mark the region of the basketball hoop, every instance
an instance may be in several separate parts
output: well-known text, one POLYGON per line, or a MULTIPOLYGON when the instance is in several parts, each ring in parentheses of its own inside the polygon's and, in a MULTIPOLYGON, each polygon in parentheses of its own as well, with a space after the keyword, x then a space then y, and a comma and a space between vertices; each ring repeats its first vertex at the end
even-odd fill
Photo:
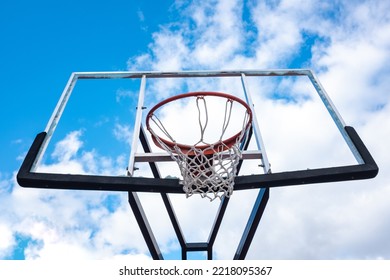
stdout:
MULTIPOLYGON (((207 259, 212 260, 215 242, 225 216, 230 199, 223 199, 216 213, 208 239, 202 242, 187 242, 168 194, 182 194, 184 189, 188 196, 198 193, 203 197, 213 199, 230 196, 234 187, 234 192, 242 190, 259 190, 248 217, 243 216, 247 221, 233 259, 244 260, 250 248, 268 202, 271 188, 360 180, 373 178, 377 176, 379 168, 367 147, 354 128, 345 124, 340 114, 313 71, 306 69, 265 69, 261 70, 235 70, 160 72, 153 71, 81 72, 72 73, 44 130, 37 134, 26 155, 16 177, 18 183, 21 187, 53 190, 60 189, 70 190, 124 192, 128 194, 128 202, 152 258, 156 260, 164 259, 155 235, 137 192, 159 193, 181 248, 181 259, 186 260, 189 252, 207 252, 207 259), (126 169, 126 176, 115 174, 76 174, 67 168, 61 172, 41 171, 42 159, 48 155, 48 147, 72 94, 91 94, 85 91, 75 92, 78 81, 88 79, 124 79, 128 81, 140 80, 140 89, 138 95, 134 92, 132 103, 138 100, 128 165, 126 169), (270 173, 270 165, 253 105, 247 77, 298 77, 308 78, 356 161, 354 164, 299 169, 270 173), (241 79, 242 89, 249 106, 242 100, 223 93, 203 92, 184 94, 167 99, 153 107, 146 119, 147 127, 151 133, 154 143, 169 152, 164 154, 152 152, 142 121, 145 98, 151 97, 146 89, 147 79, 178 79, 175 83, 190 85, 194 83, 195 78, 198 83, 209 82, 211 78, 223 78, 224 81, 241 79), (161 163, 172 159, 176 161, 184 178, 162 177, 158 169, 161 163), (240 166, 242 160, 247 159, 261 160, 262 169, 255 170, 249 175, 242 174, 240 166), (137 176, 135 162, 148 162, 152 177, 137 176), (254 151, 246 151, 251 137, 256 141, 257 147, 254 151), (143 152, 137 153, 137 144, 142 144, 143 152)), ((167 174, 175 176, 174 170, 168 170, 167 174)))
POLYGON ((198 192, 203 197, 207 197, 211 200, 225 196, 229 197, 233 193, 234 179, 239 161, 242 157, 241 151, 247 139, 247 135, 252 123, 252 113, 249 105, 242 100, 234 96, 228 94, 216 92, 192 92, 171 97, 157 104, 151 109, 146 118, 146 124, 147 130, 151 133, 152 139, 155 144, 169 153, 173 160, 177 161, 183 180, 184 190, 188 197, 198 192), (200 137, 189 144, 178 143, 169 132, 161 119, 158 112, 161 108, 169 103, 187 100, 196 102, 197 117, 195 112, 194 115, 198 120, 200 137), (213 99, 221 105, 224 101, 224 111, 219 120, 216 120, 210 117, 208 106, 209 99, 213 99), (212 122, 222 123, 221 134, 214 140, 206 139, 206 133, 212 122), (234 123, 239 122, 238 130, 231 136, 227 134, 232 132, 228 128, 234 123), (241 120, 235 116, 233 121, 232 114, 233 109, 240 111, 241 116, 241 120), (235 104, 238 104, 240 108, 236 108, 235 104))

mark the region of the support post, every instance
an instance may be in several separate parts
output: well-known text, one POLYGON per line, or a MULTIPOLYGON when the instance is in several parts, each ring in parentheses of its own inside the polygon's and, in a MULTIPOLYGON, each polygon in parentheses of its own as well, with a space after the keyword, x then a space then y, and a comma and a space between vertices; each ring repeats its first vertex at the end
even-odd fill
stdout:
POLYGON ((161 253, 149 223, 138 196, 135 192, 128 192, 128 200, 133 212, 139 226, 148 248, 151 255, 154 260, 162 260, 164 259, 161 253))
POLYGON ((260 190, 249 218, 241 239, 234 257, 234 260, 244 260, 249 249, 252 241, 255 234, 261 218, 263 214, 269 198, 269 188, 262 188, 260 190))

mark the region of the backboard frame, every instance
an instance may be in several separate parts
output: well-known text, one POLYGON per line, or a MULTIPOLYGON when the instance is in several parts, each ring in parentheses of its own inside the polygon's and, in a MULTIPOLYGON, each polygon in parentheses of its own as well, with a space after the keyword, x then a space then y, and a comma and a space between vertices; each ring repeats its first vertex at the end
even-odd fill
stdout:
POLYGON ((235 180, 234 190, 254 189, 264 187, 272 187, 342 181, 374 178, 377 174, 379 169, 368 150, 353 127, 347 126, 313 71, 306 69, 272 69, 270 70, 248 70, 214 71, 146 72, 133 72, 129 71, 115 72, 76 72, 71 74, 70 78, 44 131, 37 135, 17 175, 18 183, 23 187, 61 189, 122 191, 184 193, 179 179, 171 178, 149 178, 135 177, 133 173, 135 161, 159 161, 170 160, 167 155, 152 153, 137 153, 138 140, 142 126, 141 122, 146 79, 151 78, 218 77, 240 77, 241 79, 247 103, 252 106, 254 134, 258 149, 257 151, 245 151, 242 157, 261 159, 264 173, 255 175, 238 175, 235 180), (137 78, 141 79, 141 84, 132 143, 132 147, 126 176, 79 175, 75 174, 56 174, 36 172, 36 168, 40 161, 49 143, 77 81, 84 79, 130 79, 137 78), (352 165, 272 173, 253 106, 252 98, 245 78, 253 76, 307 76, 311 82, 356 160, 358 164, 352 165))
MULTIPOLYGON (((246 256, 269 199, 270 188, 274 187, 366 179, 375 177, 379 169, 373 158, 354 128, 346 125, 327 94, 312 71, 305 69, 276 69, 278 70, 232 71, 193 71, 171 72, 80 72, 72 74, 50 119, 44 131, 37 134, 17 174, 17 180, 20 186, 30 188, 81 190, 100 191, 123 191, 128 192, 128 201, 152 257, 155 261, 164 259, 138 196, 137 192, 152 192, 160 194, 179 243, 181 247, 181 256, 183 260, 187 259, 188 252, 199 251, 207 251, 207 259, 213 259, 213 246, 228 204, 231 198, 226 196, 222 197, 207 242, 187 242, 183 234, 168 194, 173 193, 184 193, 183 186, 178 178, 161 178, 156 162, 171 160, 168 154, 152 153, 145 131, 142 125, 143 104, 145 92, 146 78, 183 77, 240 77, 245 95, 246 101, 251 108, 253 116, 252 126, 248 137, 255 137, 258 150, 254 151, 247 151, 249 140, 243 148, 243 159, 261 159, 264 174, 246 175, 239 175, 235 177, 234 191, 250 189, 258 189, 258 193, 235 253, 232 259, 243 260, 246 256), (43 173, 35 171, 48 145, 76 83, 77 79, 125 79, 127 78, 141 78, 141 84, 128 168, 126 174, 122 176, 111 176, 43 173), (307 76, 310 80, 356 160, 357 164, 352 165, 272 173, 265 149, 249 89, 246 80, 247 76, 307 76), (154 178, 140 177, 134 176, 134 162, 148 162, 154 178), (137 144, 141 143, 144 153, 137 153, 137 144)), ((241 160, 237 170, 241 168, 241 160)))

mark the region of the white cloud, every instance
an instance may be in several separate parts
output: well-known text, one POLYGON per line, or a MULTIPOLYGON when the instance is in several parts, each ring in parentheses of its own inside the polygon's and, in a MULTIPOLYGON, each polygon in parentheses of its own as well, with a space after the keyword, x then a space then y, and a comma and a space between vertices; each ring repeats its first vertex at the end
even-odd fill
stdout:
POLYGON ((14 140, 10 143, 18 145, 19 144, 23 143, 23 140, 21 139, 16 139, 14 140))
POLYGON ((7 256, 10 252, 15 243, 15 239, 14 239, 12 230, 5 224, 4 224, 0 222, 0 258, 3 258, 7 256))
POLYGON ((11 188, 12 179, 6 177, 9 177, 5 175, 3 175, 0 171, 0 195, 4 194, 2 193, 6 194, 11 188))
POLYGON ((110 252, 110 255, 116 255, 123 251, 131 251, 141 253, 146 253, 147 249, 146 245, 139 230, 136 226, 136 222, 130 210, 128 205, 124 204, 116 211, 100 221, 99 229, 93 239, 94 244, 98 250, 110 252))
POLYGON ((193 4, 187 11, 195 16, 192 18, 195 23, 195 29, 191 30, 194 37, 194 43, 191 56, 192 61, 199 64, 204 67, 211 68, 220 65, 221 61, 225 61, 233 56, 239 49, 243 50, 241 33, 243 31, 241 18, 242 4, 240 1, 226 1, 222 2, 216 1, 214 2, 205 2, 193 4))
MULTIPOLYGON (((18 186, 14 175, 12 180, 5 180, 3 185, 12 191, 8 192, 0 192, 2 202, 0 206, 1 217, 0 224, 0 245, 1 257, 11 257, 15 248, 15 236, 20 236, 28 241, 25 246, 18 249, 23 251, 26 259, 109 259, 135 255, 139 257, 149 258, 145 255, 146 247, 138 228, 133 226, 135 222, 128 205, 126 195, 119 193, 60 190, 34 189, 22 188, 18 186), (116 196, 115 200, 106 201, 108 196, 116 196)), ((67 173, 71 172, 80 173, 96 171, 105 174, 118 174, 118 159, 114 159, 86 151, 80 154, 79 150, 83 145, 80 132, 76 131, 70 133, 62 140, 58 142, 53 153, 55 160, 53 164, 47 164, 40 167, 39 171, 67 173)))
MULTIPOLYGON (((82 138, 83 134, 81 130, 68 132, 64 139, 55 144, 54 150, 48 163, 43 163, 36 168, 40 172, 78 174, 94 174, 98 175, 115 174, 124 174, 124 155, 120 155, 115 158, 111 158, 108 154, 107 156, 99 154, 94 150, 86 150, 82 149, 84 144, 81 138, 82 138)), ((124 125, 116 124, 113 131, 114 136, 119 140, 131 142, 131 133, 128 126, 124 125)))
MULTIPOLYGON (((300 16, 305 14, 305 10, 299 9, 299 14, 297 13, 298 6, 286 4, 291 2, 287 1, 283 1, 275 8, 271 7, 263 2, 260 2, 254 7, 252 17, 257 30, 256 53, 257 67, 264 68, 275 68, 279 64, 286 66, 283 62, 290 60, 292 55, 297 53, 302 42, 300 26, 300 16)), ((303 5, 304 9, 308 6, 303 5)))
POLYGON ((133 226, 135 222, 125 198, 121 195, 119 208, 114 212, 110 213, 102 203, 108 193, 74 191, 44 190, 28 190, 17 187, 12 195, 1 207, 1 211, 6 218, 0 228, 1 238, 1 251, 11 257, 15 242, 12 235, 18 234, 32 240, 23 248, 26 259, 43 259, 47 260, 76 259, 110 259, 127 255, 145 255, 146 247, 138 228, 133 226), (19 205, 18 212, 11 213, 8 205, 19 205))
POLYGON ((139 9, 138 11, 137 9, 137 15, 140 22, 144 22, 145 21, 145 17, 143 11, 139 9))
POLYGON ((65 139, 62 140, 56 144, 54 152, 52 154, 53 157, 56 158, 61 161, 69 161, 78 151, 81 147, 82 143, 79 139, 82 133, 81 131, 73 131, 68 134, 65 139))
POLYGON ((237 49, 244 49, 240 44, 242 39, 240 34, 243 30, 242 29, 240 17, 241 5, 238 1, 225 1, 222 3, 218 1, 203 1, 199 2, 195 2, 185 7, 185 15, 191 17, 191 19, 183 17, 184 21, 165 26, 160 31, 153 34, 153 41, 150 46, 151 54, 145 54, 140 56, 134 57, 127 62, 130 69, 135 69, 139 67, 148 68, 155 70, 166 71, 192 68, 194 66, 212 68, 229 59, 237 52, 237 49))
POLYGON ((113 131, 115 138, 120 141, 127 143, 130 145, 132 141, 132 134, 131 127, 128 125, 124 125, 117 123, 116 123, 113 131))
POLYGON ((122 100, 123 99, 131 97, 135 94, 131 91, 123 89, 118 89, 116 92, 116 102, 120 103, 122 100))
POLYGON ((332 44, 326 47, 326 51, 315 63, 328 69, 327 74, 324 78, 329 85, 333 84, 340 86, 342 80, 345 85, 342 89, 349 90, 344 93, 338 92, 335 93, 341 96, 360 98, 367 98, 364 100, 356 100, 351 107, 361 111, 363 105, 367 106, 365 110, 369 109, 374 102, 383 102, 388 101, 388 92, 383 90, 389 88, 389 84, 384 77, 389 70, 386 62, 389 57, 390 37, 385 30, 389 30, 390 26, 389 16, 382 12, 390 6, 387 2, 377 1, 361 1, 358 5, 353 4, 350 2, 345 3, 345 7, 347 14, 344 22, 334 28, 334 32, 330 33, 332 44), (334 79, 336 81, 331 83, 327 76, 334 79))

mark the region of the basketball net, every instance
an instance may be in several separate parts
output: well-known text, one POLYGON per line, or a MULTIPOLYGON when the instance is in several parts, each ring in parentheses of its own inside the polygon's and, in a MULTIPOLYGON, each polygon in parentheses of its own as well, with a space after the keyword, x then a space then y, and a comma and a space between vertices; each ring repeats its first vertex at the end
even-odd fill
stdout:
MULTIPOLYGON (((170 154, 171 158, 178 164, 183 180, 183 189, 187 197, 198 194, 202 197, 207 197, 212 201, 218 197, 222 198, 223 196, 230 197, 233 192, 234 186, 234 179, 237 172, 237 167, 242 156, 242 149, 247 139, 247 134, 251 125, 251 112, 248 106, 243 119, 241 131, 227 140, 223 140, 224 135, 231 121, 233 103, 239 99, 235 97, 232 100, 229 95, 224 94, 218 95, 226 100, 223 124, 219 141, 211 144, 204 142, 204 136, 209 120, 207 106, 207 97, 209 93, 196 93, 196 104, 198 111, 198 120, 200 132, 200 138, 198 142, 193 145, 185 145, 177 143, 165 128, 162 122, 154 112, 156 106, 151 110, 147 118, 147 129, 149 130, 156 145, 160 147, 170 154), (154 129, 151 128, 150 121, 154 124, 154 129)), ((240 99, 240 103, 245 103, 240 99)))

